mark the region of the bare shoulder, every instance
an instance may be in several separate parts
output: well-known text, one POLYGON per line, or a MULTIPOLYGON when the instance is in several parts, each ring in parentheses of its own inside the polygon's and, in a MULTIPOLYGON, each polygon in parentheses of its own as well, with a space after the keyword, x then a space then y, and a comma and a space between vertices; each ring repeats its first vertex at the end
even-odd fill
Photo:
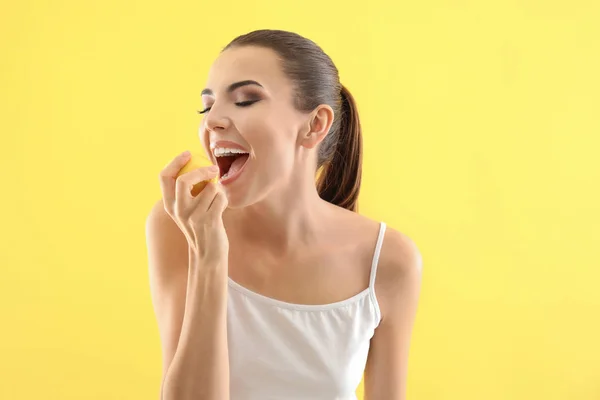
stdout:
POLYGON ((407 235, 391 227, 387 227, 380 255, 375 286, 383 321, 394 312, 400 310, 399 303, 406 304, 411 300, 416 301, 419 295, 421 282, 423 264, 421 252, 414 241, 407 235))
MULTIPOLYGON (((379 262, 378 270, 383 269, 381 273, 395 275, 412 268, 421 269, 421 257, 420 252, 415 243, 409 236, 386 224, 386 229, 379 262)), ((342 210, 342 223, 338 225, 340 231, 350 232, 355 235, 360 232, 359 237, 363 238, 369 242, 373 242, 377 237, 381 224, 381 222, 359 214, 345 210, 342 210)))
MULTIPOLYGON (((415 293, 419 292, 422 271, 422 258, 421 253, 415 242, 406 234, 388 225, 386 228, 378 263, 375 289, 383 318, 391 313, 387 310, 397 309, 397 303, 406 300, 406 296, 410 296, 409 292, 415 293)), ((339 228, 353 233, 353 237, 361 237, 367 249, 371 250, 378 235, 381 223, 365 216, 354 213, 346 213, 343 217, 345 227, 339 228)))
POLYGON ((393 281, 407 274, 421 273, 422 267, 422 256, 415 242, 407 235, 393 228, 388 226, 385 235, 381 251, 378 270, 388 278, 396 278, 391 280, 393 281))
POLYGON ((146 233, 157 233, 154 231, 160 231, 164 229, 172 229, 171 225, 176 226, 174 222, 170 216, 169 216, 164 208, 162 199, 159 199, 151 208, 146 219, 146 233))

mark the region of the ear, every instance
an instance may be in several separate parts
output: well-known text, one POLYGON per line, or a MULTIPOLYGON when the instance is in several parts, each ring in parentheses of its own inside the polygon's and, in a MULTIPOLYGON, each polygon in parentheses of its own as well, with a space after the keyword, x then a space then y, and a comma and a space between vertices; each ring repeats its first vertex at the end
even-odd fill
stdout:
POLYGON ((325 138, 332 126, 334 119, 334 113, 332 109, 329 105, 323 104, 317 107, 310 115, 308 122, 308 126, 301 134, 300 141, 302 146, 310 149, 316 147, 325 138))

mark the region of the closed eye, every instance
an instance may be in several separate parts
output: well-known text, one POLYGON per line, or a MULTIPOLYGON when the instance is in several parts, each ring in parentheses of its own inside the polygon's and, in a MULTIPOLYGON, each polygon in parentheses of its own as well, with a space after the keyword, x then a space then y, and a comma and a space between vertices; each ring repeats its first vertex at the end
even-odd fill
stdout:
MULTIPOLYGON (((249 100, 247 101, 239 102, 235 103, 237 106, 242 107, 246 107, 251 105, 259 101, 260 100, 249 100)), ((208 107, 201 111, 196 111, 200 114, 203 114, 209 111, 210 111, 211 107, 208 107)))
POLYGON ((240 102, 234 103, 238 106, 242 107, 246 107, 251 105, 259 101, 260 100, 249 100, 247 101, 240 102))

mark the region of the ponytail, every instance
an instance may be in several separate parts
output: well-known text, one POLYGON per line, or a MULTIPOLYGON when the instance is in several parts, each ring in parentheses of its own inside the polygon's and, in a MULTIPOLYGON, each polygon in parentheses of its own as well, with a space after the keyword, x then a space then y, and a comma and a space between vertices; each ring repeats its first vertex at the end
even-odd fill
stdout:
POLYGON ((331 159, 325 163, 317 181, 317 189, 320 197, 329 202, 354 212, 358 211, 357 202, 361 184, 362 166, 362 138, 361 127, 356 104, 354 99, 350 92, 342 84, 341 93, 341 108, 338 132, 331 132, 336 142, 331 159))

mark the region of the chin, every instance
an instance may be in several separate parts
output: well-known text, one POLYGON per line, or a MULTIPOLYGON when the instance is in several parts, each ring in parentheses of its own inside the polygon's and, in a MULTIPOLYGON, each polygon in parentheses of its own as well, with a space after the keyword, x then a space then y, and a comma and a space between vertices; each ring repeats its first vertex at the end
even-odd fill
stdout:
POLYGON ((262 188, 258 192, 255 187, 254 190, 247 186, 240 185, 235 187, 226 187, 224 190, 228 200, 228 209, 237 210, 252 206, 267 198, 269 191, 262 188))
POLYGON ((249 199, 242 193, 236 192, 232 190, 224 189, 228 200, 228 204, 227 209, 235 210, 244 208, 254 203, 249 199))

